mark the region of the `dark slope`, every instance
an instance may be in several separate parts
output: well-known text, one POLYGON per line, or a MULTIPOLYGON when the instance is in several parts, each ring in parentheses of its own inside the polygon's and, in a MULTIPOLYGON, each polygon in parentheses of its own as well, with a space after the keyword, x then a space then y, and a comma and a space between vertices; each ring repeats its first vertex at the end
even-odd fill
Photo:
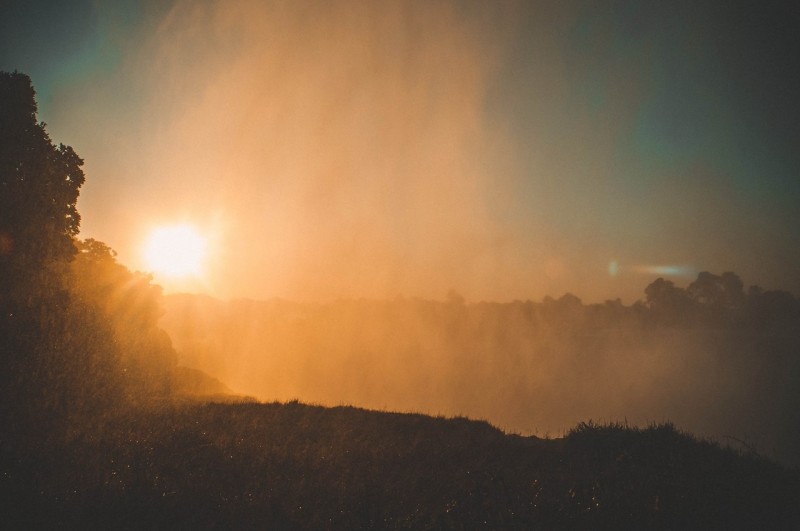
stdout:
POLYGON ((800 516, 800 474, 752 456, 744 456, 680 433, 668 425, 641 430, 615 426, 580 425, 563 439, 547 440, 506 435, 484 422, 368 411, 348 407, 326 408, 298 404, 248 404, 169 406, 160 411, 111 419, 66 441, 21 446, 3 444, 2 497, 4 521, 10 528, 347 529, 793 529, 800 516))

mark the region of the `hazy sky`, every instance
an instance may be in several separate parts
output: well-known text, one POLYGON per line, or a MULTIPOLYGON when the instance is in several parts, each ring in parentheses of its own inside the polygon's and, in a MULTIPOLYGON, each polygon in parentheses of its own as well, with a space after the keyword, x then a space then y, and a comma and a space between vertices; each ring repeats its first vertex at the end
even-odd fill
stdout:
POLYGON ((79 202, 83 236, 101 239, 119 252, 119 259, 132 269, 143 269, 142 244, 154 226, 190 222, 212 238, 208 274, 199 286, 167 285, 168 289, 199 289, 221 297, 314 299, 409 296, 440 298, 452 287, 471 300, 537 299, 570 291, 589 303, 619 297, 632 303, 661 270, 682 286, 698 271, 737 271, 746 283, 800 292, 800 12, 789 2, 555 2, 341 1, 51 2, 11 0, 0 4, 0 69, 30 73, 38 93, 40 114, 55 142, 71 144, 86 161, 87 180, 79 202))

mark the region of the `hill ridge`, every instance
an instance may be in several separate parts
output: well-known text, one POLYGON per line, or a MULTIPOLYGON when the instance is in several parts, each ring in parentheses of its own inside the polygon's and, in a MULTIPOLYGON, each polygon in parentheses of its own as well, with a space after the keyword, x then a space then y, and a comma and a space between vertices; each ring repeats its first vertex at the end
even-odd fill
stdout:
POLYGON ((800 472, 693 437, 665 424, 643 428, 583 423, 558 440, 506 434, 485 421, 370 410, 349 406, 324 407, 292 401, 287 403, 183 404, 108 418, 70 440, 48 445, 43 453, 33 454, 20 447, 11 462, 29 472, 22 476, 13 469, 0 480, 0 492, 10 519, 35 529, 49 526, 135 528, 262 529, 792 529, 800 516, 800 472))

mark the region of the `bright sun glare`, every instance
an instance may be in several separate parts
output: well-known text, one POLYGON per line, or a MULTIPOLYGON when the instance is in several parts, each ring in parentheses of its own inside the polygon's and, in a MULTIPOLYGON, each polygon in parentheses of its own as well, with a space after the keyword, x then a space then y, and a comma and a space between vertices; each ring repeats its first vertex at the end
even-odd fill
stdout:
POLYGON ((151 233, 144 250, 144 256, 147 266, 155 273, 173 277, 196 277, 201 275, 207 249, 207 240, 193 227, 189 225, 177 225, 157 228, 151 233))

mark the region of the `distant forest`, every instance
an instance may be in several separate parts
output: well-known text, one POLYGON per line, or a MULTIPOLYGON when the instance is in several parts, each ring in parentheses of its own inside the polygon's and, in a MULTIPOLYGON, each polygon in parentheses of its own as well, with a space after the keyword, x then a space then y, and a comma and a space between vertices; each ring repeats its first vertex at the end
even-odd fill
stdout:
POLYGON ((467 303, 455 291, 443 301, 402 298, 391 300, 345 300, 324 304, 239 300, 224 302, 198 295, 170 295, 165 298, 166 315, 160 321, 173 340, 181 363, 212 373, 237 391, 266 400, 297 398, 326 405, 351 404, 373 408, 482 418, 510 431, 557 436, 582 420, 647 422, 672 420, 681 427, 794 463, 800 463, 800 336, 800 301, 788 292, 746 288, 735 273, 714 274, 703 272, 684 289, 661 277, 644 288, 644 300, 625 306, 619 300, 587 305, 571 293, 539 302, 467 303))

